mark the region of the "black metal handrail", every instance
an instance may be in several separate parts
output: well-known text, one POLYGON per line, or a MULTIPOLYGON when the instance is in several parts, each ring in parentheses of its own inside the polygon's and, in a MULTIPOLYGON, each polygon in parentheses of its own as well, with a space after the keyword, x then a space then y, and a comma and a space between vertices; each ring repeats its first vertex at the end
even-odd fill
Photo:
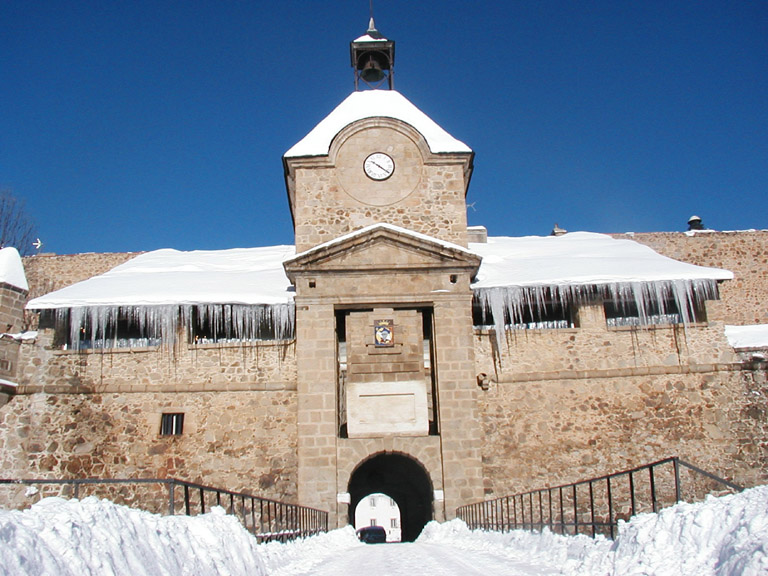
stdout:
POLYGON ((657 512, 662 508, 684 500, 681 472, 692 475, 686 483, 691 500, 701 499, 704 494, 719 490, 742 491, 742 487, 703 470, 676 457, 672 457, 631 469, 572 483, 526 492, 462 506, 457 509, 457 517, 465 521, 470 528, 505 532, 514 529, 541 530, 545 527, 562 534, 602 534, 614 539, 618 522, 642 512, 657 512))
POLYGON ((72 487, 68 495, 79 499, 82 488, 100 485, 115 485, 126 487, 133 485, 159 485, 167 487, 167 495, 162 498, 168 506, 161 505, 159 499, 140 494, 136 488, 127 500, 137 500, 144 504, 141 508, 158 513, 176 514, 178 510, 189 516, 204 513, 213 506, 221 506, 230 514, 235 515, 252 534, 261 542, 277 540, 286 541, 328 531, 328 512, 296 504, 287 503, 246 493, 203 485, 173 478, 131 479, 109 478, 80 478, 76 479, 0 479, 0 485, 15 485, 38 486, 55 485, 72 487))

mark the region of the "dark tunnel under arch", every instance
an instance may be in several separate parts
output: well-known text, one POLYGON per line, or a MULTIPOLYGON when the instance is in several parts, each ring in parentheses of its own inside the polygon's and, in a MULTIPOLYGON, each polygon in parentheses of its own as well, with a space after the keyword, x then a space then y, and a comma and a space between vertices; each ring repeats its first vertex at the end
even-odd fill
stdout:
POLYGON ((373 456, 360 464, 351 475, 348 490, 350 495, 349 522, 354 525, 354 512, 359 502, 371 493, 383 493, 393 498, 400 508, 402 541, 411 542, 417 538, 426 524, 433 518, 433 490, 431 481, 427 472, 420 463, 408 455, 397 453, 382 453, 373 456))

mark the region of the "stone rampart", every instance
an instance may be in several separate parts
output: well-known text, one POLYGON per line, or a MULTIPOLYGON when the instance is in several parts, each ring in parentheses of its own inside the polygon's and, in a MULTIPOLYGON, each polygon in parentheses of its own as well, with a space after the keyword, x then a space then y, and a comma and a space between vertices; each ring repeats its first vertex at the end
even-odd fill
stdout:
POLYGON ((74 351, 57 349, 52 345, 53 329, 41 330, 36 342, 23 344, 22 362, 17 373, 20 393, 46 392, 51 393, 96 392, 188 392, 236 390, 296 390, 296 361, 293 341, 283 341, 220 345, 216 344, 196 345, 179 344, 170 350, 160 347, 74 351))
POLYGON ((630 239, 649 246, 658 252, 668 257, 698 265, 728 269, 734 273, 735 279, 721 284, 721 298, 724 304, 724 323, 740 325, 768 323, 768 230, 723 232, 707 230, 693 233, 664 232, 654 233, 613 234, 614 237, 630 239))
POLYGON ((483 455, 486 497, 495 497, 577 481, 676 456, 723 477, 748 486, 765 483, 768 479, 768 461, 765 450, 768 428, 765 419, 768 395, 764 371, 713 371, 702 373, 571 379, 555 379, 532 382, 492 382, 488 391, 481 393, 480 402, 484 432, 483 455))
POLYGON ((627 375, 634 369, 649 369, 655 367, 674 367, 693 365, 727 364, 736 361, 736 356, 725 338, 722 323, 702 323, 686 327, 682 325, 663 325, 644 328, 628 327, 612 328, 607 326, 600 306, 590 306, 588 315, 582 307, 579 317, 590 319, 577 328, 545 330, 507 330, 498 349, 494 331, 476 331, 475 340, 476 366, 479 373, 485 373, 497 380, 516 378, 531 378, 538 373, 578 372, 608 370, 624 370, 627 375))
POLYGON ((22 259, 27 280, 30 288, 29 297, 35 298, 106 272, 111 269, 141 254, 141 252, 129 252, 125 253, 89 253, 66 255, 60 255, 44 253, 22 259))
POLYGON ((297 501, 296 392, 289 390, 272 391, 70 394, 39 394, 18 395, 0 409, 0 467, 6 476, 17 478, 154 478, 172 477, 288 501, 297 501), (179 435, 161 435, 160 421, 162 413, 184 413, 183 433, 179 435))

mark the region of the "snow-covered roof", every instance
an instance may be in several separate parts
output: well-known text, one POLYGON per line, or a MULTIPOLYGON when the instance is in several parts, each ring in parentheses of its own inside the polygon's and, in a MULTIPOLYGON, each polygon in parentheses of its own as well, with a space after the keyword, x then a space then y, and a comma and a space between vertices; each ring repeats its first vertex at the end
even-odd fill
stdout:
POLYGON ((768 348, 768 324, 761 324, 759 325, 751 325, 743 326, 729 325, 725 326, 725 334, 731 346, 735 348, 768 348))
POLYGON ((105 273, 32 300, 26 306, 31 309, 68 308, 98 306, 155 306, 179 304, 214 304, 225 303, 255 305, 270 305, 287 303, 293 299, 293 292, 282 266, 282 261, 294 254, 294 246, 280 246, 212 251, 193 251, 185 252, 169 249, 163 249, 143 254, 105 273))
POLYGON ((381 36, 376 38, 367 33, 355 39, 353 42, 357 43, 360 42, 385 42, 388 40, 381 36))
POLYGON ((321 251, 333 246, 344 242, 352 238, 363 235, 371 231, 379 229, 393 231, 417 239, 437 244, 446 248, 462 252, 469 254, 473 254, 473 252, 457 244, 452 243, 388 223, 376 223, 333 239, 311 248, 295 256, 296 259, 317 251, 321 251))
POLYGON ((732 272, 720 269, 703 267, 674 260, 659 254, 649 247, 631 240, 615 239, 608 235, 585 232, 574 232, 560 236, 532 237, 489 237, 486 243, 470 243, 469 248, 484 258, 473 287, 477 289, 510 286, 542 286, 597 285, 620 283, 690 280, 725 280, 734 278, 732 272))
POLYGON ((257 248, 184 252, 166 249, 145 253, 103 274, 32 300, 27 307, 31 309, 69 308, 103 306, 156 306, 180 304, 215 304, 276 305, 290 302, 294 294, 283 267, 284 261, 326 248, 377 228, 387 229, 442 245, 453 250, 480 255, 483 259, 472 289, 478 290, 503 287, 572 286, 732 279, 734 274, 726 270, 697 266, 668 258, 637 242, 617 239, 602 234, 578 232, 555 237, 489 237, 487 243, 470 243, 469 249, 389 224, 375 224, 323 244, 296 256, 294 246, 283 245, 257 248))
POLYGON ((300 141, 285 153, 285 158, 328 155, 332 140, 341 130, 352 123, 366 118, 383 117, 397 119, 415 128, 426 140, 432 153, 468 153, 472 150, 464 143, 454 138, 397 91, 391 90, 369 90, 353 92, 347 98, 300 141))
POLYGON ((0 283, 6 283, 10 285, 21 289, 25 291, 29 289, 20 255, 16 248, 12 247, 0 248, 0 283))

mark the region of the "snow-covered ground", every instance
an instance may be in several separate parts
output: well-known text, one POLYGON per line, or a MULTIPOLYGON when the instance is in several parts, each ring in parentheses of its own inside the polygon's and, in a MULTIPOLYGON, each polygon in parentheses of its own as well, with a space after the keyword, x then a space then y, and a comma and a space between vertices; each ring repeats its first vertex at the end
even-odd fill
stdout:
POLYGON ((680 504, 656 514, 639 515, 621 526, 616 541, 518 531, 503 534, 469 530, 463 522, 429 523, 416 543, 367 545, 358 542, 351 527, 287 544, 274 543, 259 545, 236 520, 219 509, 199 517, 161 517, 88 497, 80 502, 48 497, 26 511, 0 511, 0 573, 6 575, 169 575, 342 576, 363 574, 389 576, 438 575, 569 575, 578 576, 629 575, 754 576, 768 574, 768 485, 697 504, 680 504))

